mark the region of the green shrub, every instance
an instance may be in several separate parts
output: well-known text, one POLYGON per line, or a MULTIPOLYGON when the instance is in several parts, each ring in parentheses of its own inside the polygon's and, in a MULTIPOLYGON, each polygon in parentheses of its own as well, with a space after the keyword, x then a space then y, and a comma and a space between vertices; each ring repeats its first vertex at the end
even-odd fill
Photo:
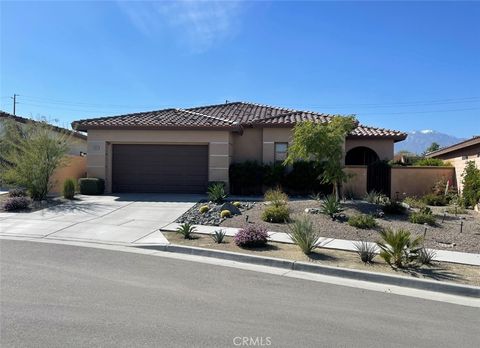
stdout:
POLYGON ((415 197, 406 197, 403 202, 408 205, 412 208, 421 208, 425 207, 425 203, 421 200, 415 197))
POLYGON ((422 199, 423 203, 427 204, 425 205, 438 206, 444 206, 448 205, 448 197, 444 195, 426 194, 428 195, 423 196, 422 199))
POLYGON ((359 215, 354 215, 349 218, 347 223, 351 226, 361 229, 369 229, 373 228, 377 226, 377 223, 375 219, 372 215, 366 214, 357 214, 359 215))
POLYGON ((446 210, 449 214, 460 215, 464 214, 468 214, 468 213, 467 209, 462 206, 456 205, 452 205, 454 206, 449 206, 446 210))
POLYGON ((73 179, 69 178, 64 181, 63 188, 63 197, 70 200, 74 198, 75 192, 75 183, 73 179))
POLYGON ((184 237, 184 239, 191 239, 193 234, 196 230, 196 229, 192 224, 188 223, 183 223, 177 228, 176 232, 184 237))
POLYGON ((358 255, 359 255, 362 262, 367 263, 371 263, 375 257, 376 255, 376 249, 375 244, 364 241, 360 241, 362 242, 356 242, 355 241, 354 246, 358 255))
POLYGON ((413 166, 427 166, 431 167, 452 166, 449 162, 444 162, 443 160, 435 158, 423 158, 414 162, 413 166))
POLYGON ((279 188, 278 187, 275 189, 271 189, 266 192, 264 196, 264 200, 267 202, 271 202, 272 205, 277 207, 283 205, 287 204, 288 200, 288 196, 279 188))
POLYGON ((364 200, 368 202, 368 203, 377 204, 381 204, 385 202, 388 198, 383 194, 374 190, 372 190, 365 195, 364 200))
POLYGON ((222 212, 221 210, 220 217, 223 218, 230 218, 231 216, 231 212, 228 210, 223 210, 222 212))
POLYGON ((389 265, 402 268, 417 260, 419 252, 421 248, 422 238, 420 237, 412 238, 411 233, 406 230, 400 229, 396 231, 389 229, 379 232, 382 240, 377 242, 378 247, 381 248, 380 255, 389 265))
POLYGON ((80 193, 84 195, 100 195, 104 193, 105 183, 104 185, 104 180, 99 178, 81 178, 78 180, 80 193))
POLYGON ((322 201, 321 208, 321 212, 329 216, 334 220, 336 218, 337 214, 341 212, 342 211, 341 204, 336 198, 335 195, 329 195, 322 201))
POLYGON ((391 200, 387 200, 382 206, 382 209, 385 214, 396 215, 400 215, 405 213, 407 209, 403 206, 401 202, 391 200))
POLYGON ((462 174, 463 191, 462 192, 464 204, 466 207, 470 206, 474 207, 480 200, 480 170, 473 161, 468 161, 465 168, 464 172, 462 174))
POLYGON ((222 203, 227 196, 225 192, 224 184, 222 183, 213 183, 213 184, 209 186, 207 193, 209 200, 216 203, 222 203))
POLYGON ((332 192, 332 185, 328 184, 323 184, 320 179, 324 171, 324 166, 314 161, 302 161, 300 160, 293 163, 290 171, 286 175, 284 179, 284 186, 290 191, 302 194, 306 194, 322 192, 332 192))
POLYGON ((284 180, 285 170, 285 166, 281 163, 274 163, 270 164, 265 164, 263 167, 262 183, 267 187, 274 187, 278 186, 282 184, 284 180))
POLYGON ((221 229, 220 230, 216 230, 212 235, 209 236, 214 240, 215 243, 221 244, 223 241, 226 234, 226 231, 221 229))
POLYGON ((229 177, 231 192, 233 194, 260 194, 262 190, 262 186, 264 173, 264 165, 255 161, 247 161, 242 163, 234 163, 230 165, 229 170, 229 177))
POLYGON ((267 222, 276 223, 284 223, 289 221, 290 217, 290 213, 289 209, 287 205, 282 205, 278 206, 272 205, 266 207, 262 214, 262 220, 267 222))
POLYGON ((209 209, 210 209, 208 205, 204 205, 200 207, 199 210, 200 213, 203 214, 209 211, 209 209))
MULTIPOLYGON (((435 226, 436 222, 435 218, 431 212, 430 213, 423 211, 424 212, 420 211, 421 212, 415 212, 409 215, 409 221, 416 224, 427 224, 431 226, 435 226)), ((429 209, 428 206, 427 209, 429 209)))
POLYGON ((312 221, 307 217, 302 217, 294 221, 294 223, 289 226, 289 232, 287 232, 292 241, 299 246, 303 253, 308 255, 315 249, 321 237, 319 232, 314 229, 312 221))

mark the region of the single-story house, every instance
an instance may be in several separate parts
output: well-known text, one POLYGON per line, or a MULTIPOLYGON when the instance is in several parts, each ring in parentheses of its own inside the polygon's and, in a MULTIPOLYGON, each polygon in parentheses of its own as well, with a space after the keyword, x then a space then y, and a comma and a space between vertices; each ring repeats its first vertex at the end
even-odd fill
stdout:
MULTIPOLYGON (((52 131, 64 134, 68 134, 71 136, 69 140, 69 150, 68 154, 75 156, 86 155, 87 149, 87 136, 77 131, 74 131, 53 125, 49 125, 52 131)), ((6 112, 0 110, 0 120, 11 120, 21 125, 25 125, 29 123, 34 123, 39 121, 15 115, 10 114, 6 112)), ((0 121, 0 135, 2 130, 2 124, 0 121)))
MULTIPOLYGON (((77 131, 74 131, 48 124, 51 131, 63 134, 68 134, 69 149, 67 154, 68 159, 66 165, 56 170, 52 178, 52 187, 49 193, 60 193, 62 190, 64 180, 68 178, 77 179, 86 175, 87 136, 77 131)), ((37 121, 31 119, 10 114, 0 110, 0 134, 2 134, 3 120, 11 120, 22 126, 32 123, 36 123, 37 121)))
MULTIPOLYGON (((174 108, 115 116, 79 120, 72 123, 73 129, 88 132, 88 153, 87 166, 88 176, 104 178, 107 192, 205 192, 208 182, 215 181, 229 182, 229 164, 248 160, 268 163, 285 160, 294 124, 301 121, 330 122, 332 115, 309 111, 303 111, 244 102, 227 102, 223 104, 203 106, 185 109, 174 108)), ((405 139, 407 134, 397 131, 360 125, 347 136, 345 144, 345 163, 349 165, 364 165, 379 160, 391 160, 394 154, 394 143, 405 139)))
POLYGON ((475 162, 477 167, 480 168, 480 136, 476 136, 461 142, 438 150, 427 154, 426 157, 437 158, 451 163, 455 168, 456 182, 457 182, 460 193, 462 189, 462 175, 466 166, 467 162, 471 161, 475 162))

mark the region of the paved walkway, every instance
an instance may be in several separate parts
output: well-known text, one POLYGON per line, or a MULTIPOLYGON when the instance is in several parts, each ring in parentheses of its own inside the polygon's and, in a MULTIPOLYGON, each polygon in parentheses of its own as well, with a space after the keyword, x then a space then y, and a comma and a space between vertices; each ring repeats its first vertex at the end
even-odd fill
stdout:
MULTIPOLYGON (((480 254, 441 250, 435 250, 436 253, 435 260, 440 261, 463 264, 480 266, 480 254)), ((356 251, 354 243, 357 243, 354 241, 341 239, 327 238, 322 238, 319 244, 320 247, 324 248, 351 251, 356 251)), ((215 231, 221 229, 225 231, 227 236, 233 236, 238 232, 239 228, 233 228, 213 226, 195 225, 198 234, 211 234, 215 231)), ((280 232, 269 232, 269 236, 270 240, 276 242, 293 244, 293 242, 288 235, 288 234, 280 232)), ((161 228, 161 231, 175 231, 180 224, 173 223, 161 228)), ((148 243, 148 237, 143 241, 148 243)), ((368 243, 374 246, 377 245, 374 243, 368 243)), ((159 230, 157 233, 162 234, 159 230)))

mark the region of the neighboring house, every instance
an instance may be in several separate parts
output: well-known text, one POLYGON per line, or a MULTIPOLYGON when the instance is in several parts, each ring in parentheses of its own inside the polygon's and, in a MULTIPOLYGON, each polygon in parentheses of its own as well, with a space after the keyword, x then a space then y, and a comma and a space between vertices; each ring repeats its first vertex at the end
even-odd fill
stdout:
POLYGON ((442 159, 443 160, 451 163, 455 167, 456 177, 458 188, 461 193, 462 187, 462 176, 467 162, 471 161, 475 162, 477 167, 480 168, 480 135, 467 140, 441 149, 427 154, 426 157, 442 159))
MULTIPOLYGON (((188 109, 169 109, 116 116, 87 119, 72 122, 72 126, 75 130, 88 132, 88 175, 105 179, 107 192, 205 192, 208 181, 222 181, 229 184, 229 164, 248 160, 269 163, 285 160, 295 123, 302 121, 328 122, 333 116, 315 112, 294 110, 242 102, 232 102, 223 104, 197 107, 188 109)), ((377 160, 391 160, 394 154, 394 143, 406 139, 406 133, 384 129, 360 125, 347 137, 345 145, 346 154, 345 158, 346 164, 353 165, 369 164, 377 160)))
MULTIPOLYGON (((70 134, 71 136, 69 140, 70 146, 68 154, 75 156, 86 155, 87 149, 87 136, 81 133, 52 125, 49 125, 53 132, 64 133, 70 134)), ((10 114, 0 110, 0 120, 6 120, 4 119, 12 120, 18 123, 23 125, 25 124, 39 122, 34 120, 10 114)), ((0 121, 0 133, 2 125, 0 121)))
MULTIPOLYGON (((81 133, 52 125, 49 125, 50 129, 54 132, 65 134, 66 133, 70 135, 69 140, 69 147, 67 164, 61 168, 57 168, 52 178, 52 188, 50 193, 60 193, 62 190, 64 180, 68 178, 77 179, 86 175, 86 164, 87 144, 87 136, 81 133)), ((38 121, 18 116, 15 116, 0 110, 0 121, 6 119, 14 121, 21 125, 25 125, 32 122, 34 123, 38 121)), ((0 135, 2 130, 2 123, 0 122, 0 135)))

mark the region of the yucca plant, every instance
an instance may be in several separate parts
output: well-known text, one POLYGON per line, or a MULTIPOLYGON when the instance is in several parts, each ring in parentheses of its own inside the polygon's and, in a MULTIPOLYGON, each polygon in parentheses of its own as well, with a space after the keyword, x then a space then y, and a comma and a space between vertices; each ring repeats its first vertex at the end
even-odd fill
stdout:
POLYGON ((364 241, 360 241, 362 242, 356 242, 355 241, 354 246, 358 255, 359 255, 362 262, 367 263, 371 263, 376 255, 377 248, 376 248, 375 244, 364 241))
POLYGON ((395 231, 391 229, 387 229, 380 232, 380 235, 383 241, 377 241, 377 245, 381 249, 380 256, 390 265, 398 268, 402 268, 411 263, 417 260, 421 248, 422 250, 422 237, 412 238, 411 234, 409 231, 402 229, 395 231))
POLYGON ((436 254, 437 253, 433 250, 422 247, 419 251, 417 260, 419 264, 424 265, 431 265, 434 258, 435 258, 436 254))
POLYGON ((185 238, 183 239, 192 239, 192 236, 196 229, 192 224, 188 223, 183 223, 177 228, 176 232, 180 234, 185 238))
POLYGON ((207 193, 209 200, 216 203, 222 203, 225 199, 227 196, 223 183, 216 183, 209 186, 207 193))
POLYGON ((333 221, 336 217, 336 215, 342 211, 341 206, 341 204, 334 195, 328 195, 323 201, 321 205, 321 212, 325 214, 330 216, 333 221))
POLYGON ((301 217, 293 222, 289 227, 289 231, 287 233, 294 243, 298 245, 304 254, 308 255, 315 249, 321 237, 319 232, 315 230, 312 221, 307 217, 301 217))
POLYGON ((226 234, 226 231, 221 229, 220 230, 216 230, 212 235, 209 236, 214 240, 215 243, 221 244, 223 241, 226 234))

